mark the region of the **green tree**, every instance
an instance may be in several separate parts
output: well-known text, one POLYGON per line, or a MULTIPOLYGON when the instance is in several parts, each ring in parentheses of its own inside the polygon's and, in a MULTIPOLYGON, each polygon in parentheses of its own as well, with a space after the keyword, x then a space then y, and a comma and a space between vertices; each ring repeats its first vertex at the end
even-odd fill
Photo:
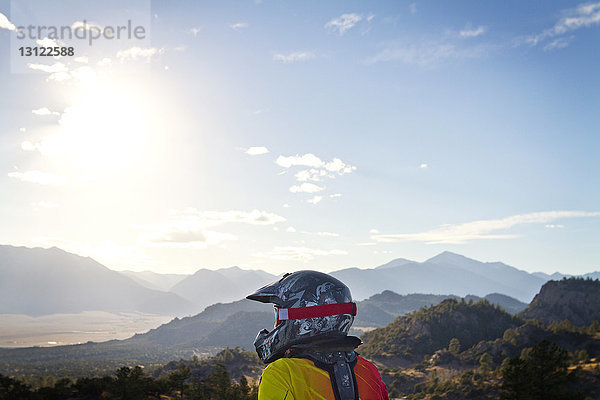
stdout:
POLYGON ((45 400, 60 400, 65 399, 70 397, 73 391, 71 379, 67 378, 62 378, 55 382, 54 387, 43 387, 37 390, 37 395, 45 400))
POLYGON ((493 360, 492 356, 486 352, 479 359, 480 367, 482 372, 484 373, 488 373, 490 372, 492 368, 493 360))
POLYGON ((186 384, 186 380, 188 380, 191 376, 191 372, 189 366, 182 365, 176 370, 171 373, 168 378, 172 388, 178 392, 180 399, 183 399, 184 393, 189 385, 186 384))
POLYGON ((148 393, 151 392, 151 388, 152 378, 144 377, 142 367, 137 366, 133 368, 127 367, 119 368, 116 373, 116 379, 113 386, 114 388, 111 392, 117 395, 120 400, 137 400, 146 398, 148 393))
POLYGON ((0 399, 7 400, 24 400, 32 398, 32 394, 28 385, 26 385, 19 381, 9 377, 4 376, 0 373, 0 399))
POLYGON ((208 387, 211 394, 210 399, 213 400, 229 400, 232 398, 231 393, 231 383, 229 374, 225 366, 221 364, 217 364, 214 371, 210 374, 206 381, 208 387))
POLYGON ((502 390, 502 400, 571 400, 584 399, 583 395, 572 390, 575 376, 568 371, 568 353, 563 349, 547 340, 544 340, 528 351, 523 351, 521 356, 510 359, 504 365, 502 372, 503 377, 502 390))
POLYGON ((461 345, 459 340, 455 337, 451 339, 449 343, 448 350, 450 353, 456 356, 460 351, 460 349, 461 345))

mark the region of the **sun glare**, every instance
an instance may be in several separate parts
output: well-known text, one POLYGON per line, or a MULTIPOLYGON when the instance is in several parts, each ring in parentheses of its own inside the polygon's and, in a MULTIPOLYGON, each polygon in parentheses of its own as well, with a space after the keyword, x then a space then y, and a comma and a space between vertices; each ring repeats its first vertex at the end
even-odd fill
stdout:
POLYGON ((149 120, 158 116, 146 93, 134 84, 119 77, 97 76, 92 72, 79 77, 81 83, 72 105, 66 108, 60 118, 56 131, 45 138, 39 145, 40 152, 46 156, 59 157, 67 163, 69 168, 88 177, 94 177, 112 173, 139 161, 143 154, 151 133, 149 120))

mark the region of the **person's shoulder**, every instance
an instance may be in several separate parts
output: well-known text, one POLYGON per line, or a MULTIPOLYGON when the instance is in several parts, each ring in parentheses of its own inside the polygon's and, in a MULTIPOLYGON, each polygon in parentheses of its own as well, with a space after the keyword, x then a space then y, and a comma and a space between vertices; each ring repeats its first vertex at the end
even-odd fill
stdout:
POLYGON ((379 372, 376 366, 371 362, 360 356, 358 356, 357 359, 357 365, 359 365, 362 367, 367 369, 373 373, 375 373, 379 376, 379 372))
POLYGON ((268 364, 265 370, 288 370, 296 368, 301 365, 309 363, 313 363, 307 359, 299 358, 280 358, 268 364))
POLYGON ((359 363, 364 363, 362 364, 370 365, 374 366, 374 364, 363 357, 359 355, 357 355, 357 359, 359 363))

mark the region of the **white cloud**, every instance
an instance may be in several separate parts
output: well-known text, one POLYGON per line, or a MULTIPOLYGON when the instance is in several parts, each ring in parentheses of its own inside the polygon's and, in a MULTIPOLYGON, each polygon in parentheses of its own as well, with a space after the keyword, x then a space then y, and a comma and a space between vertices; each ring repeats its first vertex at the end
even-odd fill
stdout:
POLYGON ((409 12, 414 15, 415 14, 417 13, 417 4, 415 3, 410 3, 409 6, 409 12))
POLYGON ((118 51, 116 55, 117 59, 121 62, 132 60, 133 61, 142 60, 149 63, 154 56, 164 53, 165 49, 153 47, 149 48, 143 48, 136 46, 127 49, 118 51))
POLYGON ((201 222, 205 226, 214 226, 226 223, 241 223, 253 225, 271 225, 286 221, 285 218, 277 214, 255 209, 251 211, 230 210, 228 211, 201 211, 191 208, 181 211, 171 211, 170 215, 174 217, 181 217, 192 221, 201 222))
POLYGON ((81 29, 89 31, 91 30, 103 32, 103 27, 97 23, 84 21, 76 21, 76 22, 72 24, 71 29, 74 31, 78 29, 81 29))
POLYGON ((273 60, 286 64, 297 62, 306 61, 310 60, 315 58, 315 54, 311 52, 303 51, 297 51, 286 54, 281 53, 277 53, 273 55, 273 60))
MULTIPOLYGON (((321 181, 320 175, 320 171, 312 169, 314 170, 304 170, 300 171, 294 175, 297 181, 304 182, 309 180, 316 181, 321 181), (315 173, 310 172, 315 170, 315 173)), ((325 173, 325 171, 321 171, 321 172, 325 173)))
POLYGON ((189 30, 189 32, 195 36, 197 36, 197 35, 201 30, 201 28, 194 27, 189 30))
POLYGON ((344 35, 347 31, 351 29, 363 19, 362 15, 354 13, 348 14, 343 14, 339 17, 333 19, 325 24, 325 28, 335 32, 336 30, 339 35, 344 35))
POLYGON ((334 158, 332 161, 325 164, 324 167, 327 171, 339 173, 337 174, 342 175, 346 173, 350 173, 355 170, 357 169, 355 168, 357 167, 346 164, 341 160, 338 158, 334 158))
POLYGON ((26 128, 24 127, 22 127, 18 130, 21 132, 26 132, 26 128))
POLYGON ((291 186, 289 190, 290 192, 295 193, 301 193, 299 192, 308 193, 314 193, 322 191, 324 188, 311 183, 301 183, 303 184, 291 186))
POLYGON ((317 232, 318 237, 319 236, 334 237, 338 237, 341 236, 337 233, 331 232, 317 232))
POLYGON ((248 23, 242 22, 238 22, 240 23, 237 23, 229 25, 231 29, 238 31, 242 30, 243 29, 248 27, 249 26, 248 23))
POLYGON ((342 197, 342 194, 338 193, 334 193, 336 194, 332 194, 328 197, 333 198, 337 198, 342 197))
POLYGON ((467 47, 462 47, 450 42, 429 42, 427 43, 417 43, 393 45, 385 48, 373 56, 369 57, 364 62, 368 65, 382 62, 399 61, 406 64, 426 67, 429 66, 434 66, 446 61, 457 60, 475 59, 483 56, 489 47, 483 45, 467 47))
POLYGON ((379 230, 375 229, 371 229, 370 232, 372 234, 379 234, 380 232, 379 230))
POLYGON ((284 204, 283 205, 284 208, 289 208, 290 206, 290 205, 286 203, 284 204))
POLYGON ((8 173, 8 177, 20 180, 20 181, 34 183, 44 185, 64 185, 68 182, 64 176, 38 171, 32 170, 34 171, 18 172, 19 171, 8 173))
POLYGON ((355 243, 356 246, 374 246, 378 243, 372 242, 358 242, 360 243, 355 243))
POLYGON ((27 64, 28 67, 33 70, 37 70, 52 74, 66 72, 68 72, 68 69, 65 64, 64 64, 60 62, 55 63, 51 65, 43 64, 30 64, 32 63, 27 64))
POLYGON ((5 29, 13 31, 16 31, 16 28, 14 24, 12 24, 4 14, 0 13, 0 27, 1 29, 5 29))
POLYGON ((540 212, 510 216, 502 219, 490 220, 482 220, 459 224, 445 225, 435 229, 419 233, 375 235, 370 238, 379 242, 406 242, 411 241, 422 242, 430 244, 463 244, 475 239, 508 239, 517 237, 519 235, 503 233, 493 233, 507 230, 517 225, 549 223, 558 219, 569 218, 600 217, 600 212, 566 211, 550 211, 548 212, 540 212))
POLYGON ((39 46, 46 47, 57 47, 65 44, 57 42, 56 40, 46 37, 42 39, 37 39, 36 42, 39 46))
POLYGON ((318 195, 306 201, 309 203, 314 204, 316 204, 315 205, 320 202, 323 198, 322 196, 318 196, 318 195))
POLYGON ((567 47, 572 39, 573 39, 573 36, 569 37, 560 37, 551 41, 543 47, 544 52, 545 51, 549 51, 557 49, 561 49, 567 47))
MULTIPOLYGON (((294 175, 296 180, 302 184, 291 186, 289 190, 293 193, 316 193, 324 190, 325 188, 309 182, 320 182, 326 179, 331 179, 355 171, 357 167, 347 164, 337 157, 329 162, 324 161, 312 153, 307 153, 303 155, 285 156, 280 156, 276 159, 275 163, 280 166, 287 169, 295 167, 312 167, 309 169, 301 170, 294 175)), ((308 200, 309 203, 316 204, 322 200, 323 196, 315 196, 308 200)), ((340 197, 342 194, 334 194, 329 197, 340 197)))
POLYGON ((548 224, 544 226, 549 229, 560 229, 565 227, 564 225, 560 224, 548 224))
POLYGON ((297 232, 295 228, 291 226, 287 228, 286 227, 286 232, 291 233, 295 233, 297 232))
POLYGON ((480 26, 476 28, 472 28, 468 27, 460 31, 459 34, 462 38, 472 38, 480 36, 486 33, 487 31, 487 27, 485 26, 480 26))
MULTIPOLYGON (((595 3, 585 3, 579 5, 575 8, 563 11, 565 16, 555 23, 553 27, 545 30, 539 34, 527 36, 518 40, 516 44, 528 44, 534 46, 548 39, 558 36, 583 28, 588 28, 596 25, 600 25, 600 2, 595 3)), ((562 41, 560 45, 552 48, 565 48, 569 43, 562 41)))
POLYGON ((301 156, 297 155, 293 156, 279 156, 275 162, 280 166, 285 168, 289 168, 293 166, 306 166, 313 167, 317 168, 323 166, 324 162, 312 153, 308 153, 301 156))
POLYGON ((104 58, 98 62, 97 65, 102 67, 103 66, 108 66, 112 64, 112 60, 109 58, 104 58))
POLYGON ((329 162, 325 162, 310 152, 301 156, 300 155, 290 156, 279 156, 275 162, 280 166, 286 168, 290 168, 296 166, 305 166, 312 167, 312 169, 300 171, 295 176, 298 181, 306 181, 310 180, 315 181, 320 181, 322 177, 326 176, 331 177, 335 176, 327 173, 337 173, 338 175, 342 175, 353 172, 357 169, 356 167, 345 163, 340 158, 335 158, 329 162))
POLYGON ((32 113, 39 116, 47 116, 51 115, 58 116, 60 115, 60 113, 51 111, 46 107, 42 107, 42 108, 32 110, 32 113))
POLYGON ((344 255, 349 254, 345 251, 336 249, 330 250, 323 250, 304 247, 284 246, 278 246, 267 253, 257 253, 253 256, 268 258, 277 260, 294 261, 307 261, 312 260, 317 256, 344 255))
POLYGON ((426 163, 421 163, 420 166, 421 169, 425 169, 428 168, 428 164, 426 163))
POLYGON ((79 63, 83 63, 87 64, 89 62, 89 58, 86 56, 79 56, 81 57, 76 57, 75 56, 74 61, 79 63))
POLYGON ((269 150, 265 147, 261 146, 259 147, 252 147, 248 148, 245 152, 246 154, 254 156, 255 155, 261 155, 269 153, 269 150))
POLYGON ((61 62, 57 62, 51 65, 43 64, 37 64, 27 63, 28 68, 34 70, 38 70, 50 74, 48 80, 60 82, 66 81, 71 79, 71 75, 67 66, 61 62))

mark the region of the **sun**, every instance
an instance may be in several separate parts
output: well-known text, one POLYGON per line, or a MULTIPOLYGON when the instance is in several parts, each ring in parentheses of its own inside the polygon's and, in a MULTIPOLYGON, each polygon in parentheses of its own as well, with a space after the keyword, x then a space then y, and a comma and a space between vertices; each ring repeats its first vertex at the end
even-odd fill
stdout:
POLYGON ((138 163, 145 153, 153 135, 152 122, 161 115, 158 105, 152 102, 152 96, 136 81, 125 76, 111 75, 100 75, 91 72, 79 77, 79 86, 75 92, 72 104, 65 109, 52 133, 43 139, 38 148, 43 155, 59 158, 72 170, 88 177, 100 176, 113 173, 138 163))

